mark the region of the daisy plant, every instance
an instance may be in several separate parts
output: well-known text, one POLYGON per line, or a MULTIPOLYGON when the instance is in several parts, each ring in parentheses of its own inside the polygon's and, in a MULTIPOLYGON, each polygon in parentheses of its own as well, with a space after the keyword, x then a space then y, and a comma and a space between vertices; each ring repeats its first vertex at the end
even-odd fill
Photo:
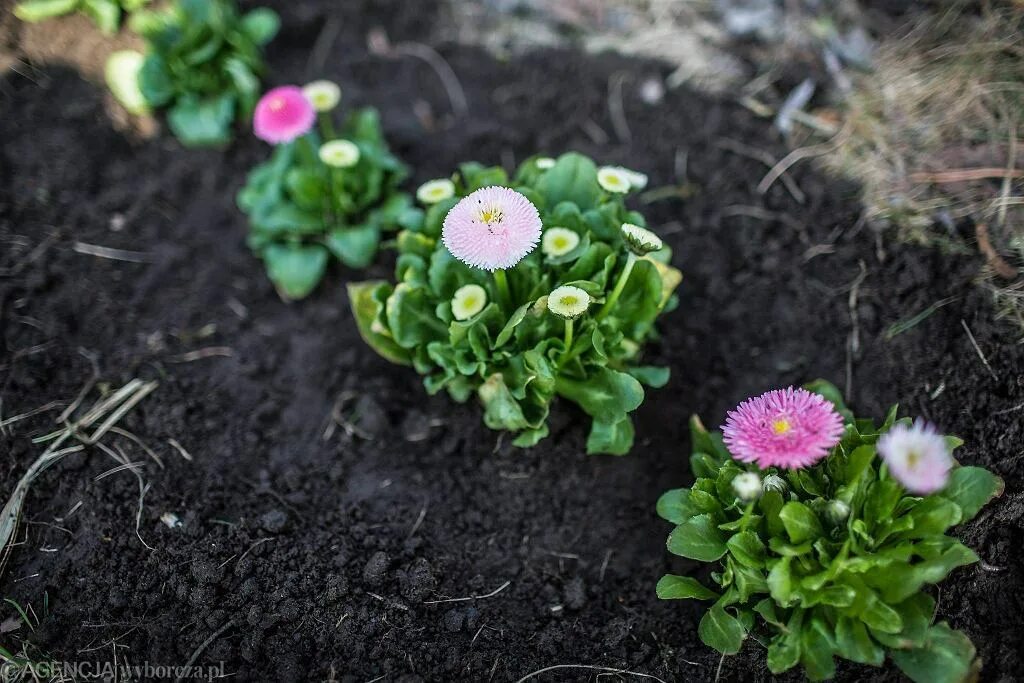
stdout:
POLYGON ((129 50, 114 52, 106 64, 106 79, 112 92, 131 113, 141 114, 166 109, 168 126, 185 146, 221 145, 231 141, 235 122, 249 118, 258 99, 264 67, 262 49, 279 30, 279 17, 271 9, 260 8, 241 14, 234 0, 175 0, 168 6, 160 9, 135 11, 128 25, 145 39, 147 46, 145 54, 129 50))
POLYGON ((348 289, 355 317, 366 341, 389 361, 412 365, 423 377, 428 393, 446 392, 460 403, 475 395, 483 405, 483 421, 489 428, 515 433, 514 445, 528 448, 547 436, 550 405, 558 397, 577 404, 593 420, 586 448, 591 453, 627 454, 635 437, 630 415, 644 400, 644 386, 661 387, 668 381, 668 369, 643 365, 644 344, 655 335, 654 321, 675 303, 673 292, 681 279, 679 271, 669 265, 670 251, 644 224, 643 216, 627 208, 623 198, 640 178, 612 168, 617 185, 588 158, 571 152, 558 158, 540 157, 527 160, 510 179, 503 169, 465 163, 453 177, 426 182, 416 193, 426 212, 418 225, 409 224, 398 234, 396 282, 375 281, 352 284, 348 289))
POLYGON ((947 531, 972 519, 990 499, 1002 493, 1003 481, 984 468, 957 464, 952 452, 962 441, 938 434, 933 427, 897 418, 897 408, 891 409, 882 424, 852 416, 834 386, 819 380, 805 389, 785 389, 747 400, 730 413, 721 432, 708 432, 696 417, 691 420, 693 486, 666 492, 657 503, 658 514, 677 526, 667 539, 670 553, 713 565, 712 572, 696 571, 698 577, 669 574, 658 581, 657 596, 666 599, 696 599, 712 602, 697 628, 702 642, 724 654, 736 654, 749 636, 766 648, 768 669, 776 675, 799 665, 812 681, 833 678, 836 657, 881 667, 887 656, 911 679, 920 683, 955 683, 976 674, 975 649, 966 635, 943 622, 935 623, 936 600, 928 590, 956 568, 978 562, 978 556, 947 531))
POLYGON ((275 146, 269 160, 253 169, 237 198, 238 205, 250 221, 249 246, 264 260, 269 276, 283 297, 294 300, 307 296, 321 280, 332 256, 351 268, 364 268, 373 261, 384 233, 405 225, 418 226, 422 221, 422 211, 413 206, 412 198, 396 189, 407 173, 403 164, 390 153, 382 133, 377 112, 371 108, 352 110, 339 128, 333 117, 341 99, 341 88, 329 81, 318 80, 303 87, 283 86, 268 91, 257 104, 253 118, 254 135, 275 146))
POLYGON ((123 16, 139 9, 147 4, 150 0, 23 0, 14 5, 14 15, 23 21, 30 23, 36 23, 61 16, 80 12, 91 18, 105 34, 115 34, 120 27, 123 16))

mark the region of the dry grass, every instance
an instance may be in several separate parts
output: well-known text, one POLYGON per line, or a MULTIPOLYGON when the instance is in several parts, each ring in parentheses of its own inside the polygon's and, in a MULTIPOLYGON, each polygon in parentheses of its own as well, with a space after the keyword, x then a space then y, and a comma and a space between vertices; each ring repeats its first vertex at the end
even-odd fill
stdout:
POLYGON ((1024 260, 1024 197, 1021 193, 1024 157, 1017 135, 1024 131, 1024 44, 1021 40, 1024 8, 1018 4, 972 12, 952 11, 917 26, 907 37, 882 44, 875 57, 875 70, 856 79, 856 88, 845 104, 845 116, 852 132, 845 144, 823 160, 830 169, 852 178, 862 186, 867 218, 877 225, 894 227, 908 240, 962 250, 978 250, 988 262, 981 282, 994 293, 1003 314, 1024 325, 1024 287, 1019 278, 1024 260), (956 227, 972 223, 977 227, 972 238, 964 238, 956 227))

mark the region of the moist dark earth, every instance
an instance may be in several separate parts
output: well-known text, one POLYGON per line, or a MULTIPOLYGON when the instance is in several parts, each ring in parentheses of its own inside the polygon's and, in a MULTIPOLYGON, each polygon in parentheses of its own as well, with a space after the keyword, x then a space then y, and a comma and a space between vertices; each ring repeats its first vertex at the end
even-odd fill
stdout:
MULTIPOLYGON (((1024 473, 1024 351, 1017 328, 997 320, 987 293, 975 284, 980 258, 903 245, 861 221, 856 187, 803 163, 792 170, 802 203, 778 182, 763 197, 755 189, 768 167, 729 149, 749 145, 781 158, 787 150, 767 122, 731 102, 680 89, 649 106, 637 94, 644 78, 667 73, 656 63, 554 50, 503 63, 474 48, 436 43, 464 86, 470 112, 456 118, 434 71, 416 57, 377 57, 367 50, 367 32, 382 26, 393 42, 426 39, 436 14, 430 3, 278 3, 285 27, 268 52, 270 85, 328 77, 342 83, 345 104, 379 106, 393 147, 415 170, 409 189, 470 159, 509 166, 533 153, 575 150, 647 172, 653 187, 683 186, 682 196, 639 205, 673 248, 686 279, 648 359, 672 367, 671 384, 651 392, 636 414, 638 438, 632 455, 619 458, 584 455, 587 420, 571 405, 556 406, 552 436, 530 451, 519 450, 482 425, 478 406, 426 395, 413 371, 380 360, 359 338, 343 291, 347 281, 392 274, 388 254, 366 274, 334 267, 313 297, 291 305, 280 300, 244 243, 247 225, 232 201, 248 170, 270 150, 245 132, 225 150, 184 150, 167 133, 143 142, 114 131, 104 112, 102 90, 62 68, 26 69, 0 82, 0 404, 4 418, 75 397, 97 369, 99 384, 89 400, 136 377, 160 383, 119 425, 142 439, 164 463, 163 469, 127 438, 110 434, 104 441, 143 465, 148 490, 136 535, 140 483, 128 470, 95 479, 118 464, 95 447, 68 457, 34 483, 0 591, 38 616, 38 626, 0 635, 0 644, 17 651, 25 638, 38 659, 168 665, 223 663, 234 681, 516 681, 544 668, 567 664, 628 670, 665 680, 768 680, 763 648, 754 641, 724 661, 697 639, 700 603, 657 601, 653 588, 661 574, 695 568, 664 550, 669 526, 654 514, 660 492, 689 483, 687 417, 696 412, 711 426, 745 396, 823 376, 841 386, 859 414, 879 416, 894 402, 966 439, 960 460, 989 467, 1006 479, 1006 493, 957 533, 984 561, 958 570, 936 590, 940 618, 967 632, 983 660, 982 680, 1013 680, 1024 670, 1024 576, 1021 478, 1024 473), (609 111, 609 80, 622 77, 628 139, 618 136, 609 111), (138 252, 142 263, 102 258, 75 249, 76 242, 138 252), (945 305, 900 335, 886 332, 939 302, 945 305), (179 516, 177 529, 159 521, 166 512, 179 516)), ((30 439, 53 429, 59 407, 8 425, 0 436, 0 493, 5 501, 43 447, 30 439)), ((840 662, 838 680, 899 680, 895 667, 875 669, 840 662)), ((532 680, 594 680, 598 670, 561 667, 532 680)))

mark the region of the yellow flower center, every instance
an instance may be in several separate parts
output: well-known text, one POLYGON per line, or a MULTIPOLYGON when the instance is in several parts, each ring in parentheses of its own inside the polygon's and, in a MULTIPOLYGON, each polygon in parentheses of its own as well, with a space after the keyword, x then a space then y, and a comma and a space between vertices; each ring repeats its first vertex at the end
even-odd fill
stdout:
POLYGON ((571 307, 576 306, 579 302, 577 297, 569 295, 567 295, 560 298, 559 301, 561 305, 567 307, 571 307))
POLYGON ((568 245, 568 240, 565 238, 560 236, 553 239, 553 245, 556 249, 560 250, 565 249, 568 245))
POLYGON ((910 468, 914 468, 920 459, 920 454, 917 452, 912 450, 907 452, 906 459, 907 464, 910 468))
POLYGON ((773 419, 772 426, 773 433, 777 435, 782 435, 786 434, 792 430, 792 426, 790 422, 787 418, 781 417, 774 420, 773 419))
POLYGON ((481 222, 489 224, 502 222, 503 213, 500 207, 490 207, 481 210, 479 215, 481 222))

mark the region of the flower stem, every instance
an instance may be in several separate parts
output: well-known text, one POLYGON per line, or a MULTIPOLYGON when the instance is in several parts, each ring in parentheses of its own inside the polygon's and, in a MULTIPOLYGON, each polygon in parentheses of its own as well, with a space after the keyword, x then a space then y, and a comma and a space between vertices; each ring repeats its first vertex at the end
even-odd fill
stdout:
POLYGON ((623 291, 637 260, 636 255, 630 251, 625 265, 621 273, 611 294, 606 301, 597 315, 596 319, 601 320, 610 312, 620 297, 623 291))
POLYGON ((321 112, 318 116, 319 126, 321 134, 325 142, 336 138, 336 132, 329 112, 321 112))
POLYGON ((570 318, 565 318, 564 348, 559 361, 560 365, 570 358, 570 351, 572 347, 574 328, 574 319, 570 318))
POLYGON ((505 311, 511 311, 511 303, 512 299, 509 285, 505 271, 500 269, 493 271, 493 275, 497 290, 499 299, 499 304, 505 311))

